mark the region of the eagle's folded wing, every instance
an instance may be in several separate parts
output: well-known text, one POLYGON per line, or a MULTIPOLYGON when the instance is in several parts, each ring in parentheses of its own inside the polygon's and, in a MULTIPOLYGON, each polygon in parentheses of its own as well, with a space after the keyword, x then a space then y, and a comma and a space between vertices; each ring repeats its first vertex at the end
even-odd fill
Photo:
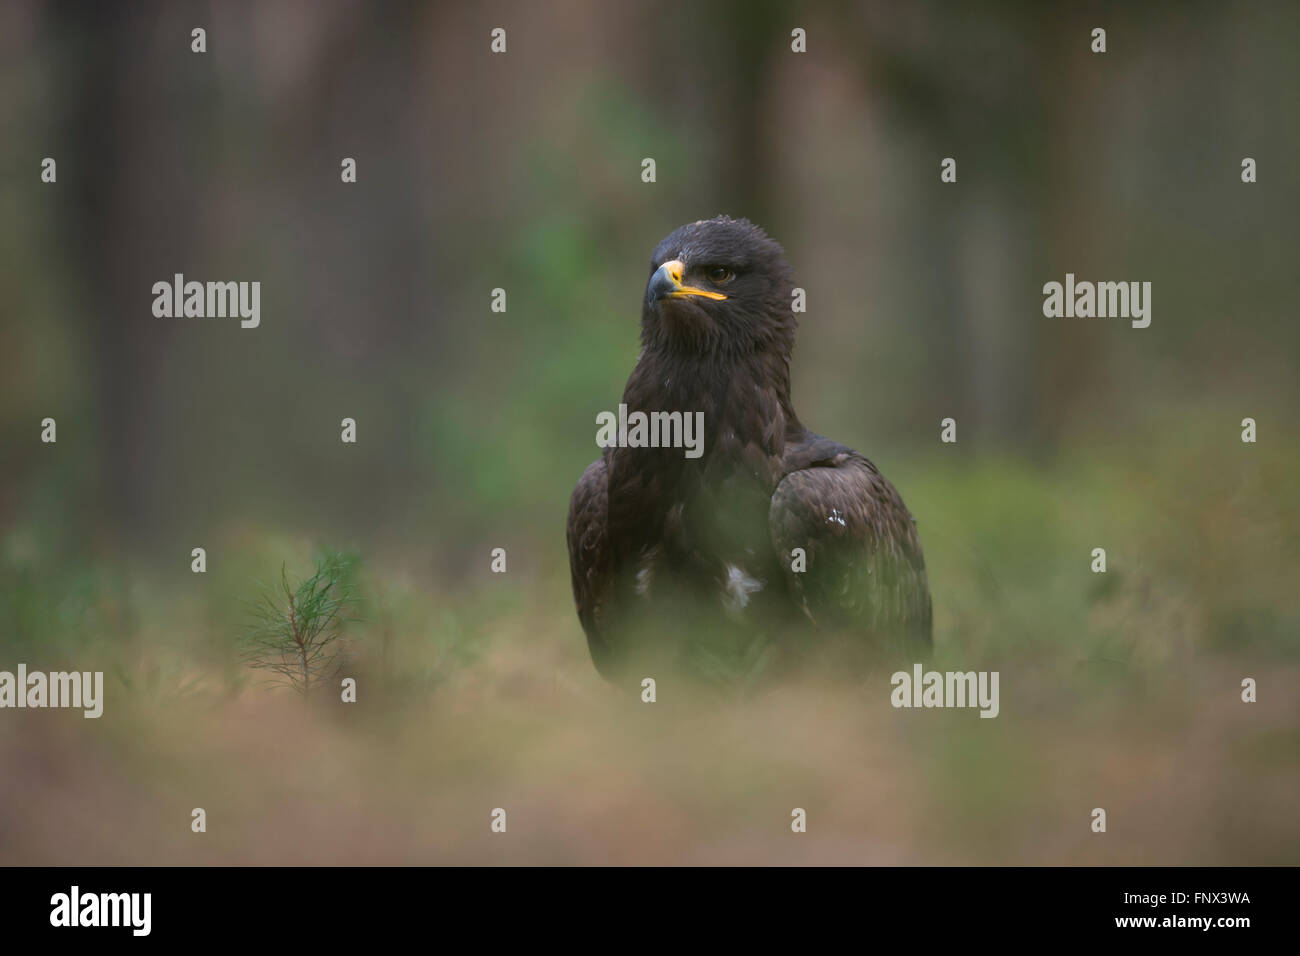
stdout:
POLYGON ((587 638, 591 655, 599 672, 607 673, 610 649, 602 625, 611 595, 613 579, 610 545, 607 530, 608 500, 607 468, 605 458, 590 463, 572 493, 567 522, 567 539, 574 597, 578 615, 587 638))
POLYGON ((814 623, 823 628, 864 630, 889 643, 929 646, 931 639, 931 605, 921 548, 913 520, 893 486, 863 456, 825 439, 813 438, 804 449, 793 449, 786 459, 796 466, 781 480, 772 497, 769 524, 773 545, 795 602, 814 623), (802 548, 805 558, 802 571, 795 550, 802 548))

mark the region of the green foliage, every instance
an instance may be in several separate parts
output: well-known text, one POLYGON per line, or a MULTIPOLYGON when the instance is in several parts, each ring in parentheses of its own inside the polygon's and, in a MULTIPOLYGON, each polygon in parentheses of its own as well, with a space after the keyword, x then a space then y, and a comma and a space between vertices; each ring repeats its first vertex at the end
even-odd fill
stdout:
POLYGON ((312 687, 336 675, 346 661, 347 645, 341 638, 344 625, 351 620, 358 603, 356 576, 359 560, 355 555, 330 552, 317 557, 313 574, 295 587, 290 586, 287 566, 283 565, 278 587, 264 588, 260 600, 251 607, 254 619, 245 640, 243 660, 248 666, 270 673, 269 683, 290 686, 304 697, 308 697, 312 687))

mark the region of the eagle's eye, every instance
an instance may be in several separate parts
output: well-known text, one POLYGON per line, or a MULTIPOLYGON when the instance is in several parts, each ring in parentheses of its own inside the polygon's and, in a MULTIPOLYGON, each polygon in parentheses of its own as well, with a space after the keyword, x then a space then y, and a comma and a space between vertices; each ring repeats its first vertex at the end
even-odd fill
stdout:
POLYGON ((727 283, 734 277, 734 273, 729 269, 723 266, 714 266, 707 269, 706 274, 709 280, 715 284, 721 285, 727 283))

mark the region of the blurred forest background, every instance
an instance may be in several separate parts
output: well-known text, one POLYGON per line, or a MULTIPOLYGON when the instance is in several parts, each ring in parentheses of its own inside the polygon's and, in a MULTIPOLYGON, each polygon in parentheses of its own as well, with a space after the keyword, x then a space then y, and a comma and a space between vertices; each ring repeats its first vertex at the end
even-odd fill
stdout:
POLYGON ((1300 853, 1298 521, 1300 9, 1295 3, 895 4, 733 2, 297 3, 13 3, 0 15, 0 668, 105 670, 107 701, 99 722, 72 712, 0 712, 0 863, 650 862, 1295 863, 1300 853), (651 249, 674 226, 719 213, 752 218, 783 243, 808 298, 792 372, 795 404, 806 423, 863 451, 896 483, 917 519, 932 579, 938 667, 1001 671, 1002 716, 891 710, 887 674, 863 688, 781 687, 731 700, 625 699, 596 678, 572 607, 562 529, 570 489, 595 452, 595 413, 615 407, 638 350, 639 307, 651 249), (301 577, 319 547, 358 555, 362 618, 349 627, 358 704, 314 707, 254 684, 237 655, 246 602, 286 564, 301 577), (261 281, 261 325, 153 317, 151 285, 176 273, 201 281, 261 281), (1043 318, 1041 287, 1070 271, 1082 279, 1151 281, 1153 322, 1043 318), (489 811, 510 811, 509 837, 488 833, 489 811), (793 806, 809 809, 809 833, 789 833, 793 806), (943 417, 957 419, 958 444, 939 444, 943 417), (1111 815, 1107 835, 1088 831, 1095 806, 1111 815), (1092 548, 1107 548, 1108 573, 1089 572, 1092 548), (1239 701, 1245 676, 1259 680, 1259 703, 1239 701), (358 183, 340 183, 341 158, 357 159, 358 183), (191 548, 207 548, 207 574, 190 572, 191 548), (958 183, 940 183, 942 158, 957 158, 958 183), (343 417, 359 423, 355 446, 338 440, 343 417), (209 833, 189 832, 196 806, 207 808, 209 833), (489 52, 492 28, 507 29, 507 53, 489 52), (58 444, 39 441, 44 417, 57 419, 58 444), (1258 184, 1240 181, 1245 156, 1258 160, 1258 184), (190 52, 192 28, 207 29, 207 53, 190 52), (1258 443, 1240 441, 1242 418, 1258 421, 1258 443), (808 53, 791 53, 792 28, 807 30, 808 53), (39 181, 45 156, 57 159, 57 184, 39 181), (495 547, 507 549, 508 573, 489 572, 495 547), (1107 53, 1089 51, 1095 26, 1107 29, 1107 53), (657 183, 641 182, 642 158, 657 160, 657 183), (489 311, 495 287, 507 290, 508 312, 489 311))

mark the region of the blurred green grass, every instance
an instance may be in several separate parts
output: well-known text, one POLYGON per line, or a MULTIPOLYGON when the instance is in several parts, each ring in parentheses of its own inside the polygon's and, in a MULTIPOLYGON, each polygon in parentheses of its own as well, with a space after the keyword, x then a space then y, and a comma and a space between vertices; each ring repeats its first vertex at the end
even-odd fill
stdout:
POLYGON ((1123 448, 1076 446, 1050 462, 939 451, 882 463, 918 518, 936 604, 935 668, 1001 672, 1001 716, 989 721, 964 712, 899 712, 889 708, 887 674, 853 687, 798 683, 703 700, 665 681, 653 707, 597 679, 571 606, 561 532, 511 548, 508 573, 491 574, 487 550, 453 590, 437 586, 438 557, 372 551, 363 560, 364 619, 348 629, 360 702, 304 706, 290 694, 255 687, 235 659, 241 603, 283 561, 305 570, 318 541, 231 524, 210 545, 208 574, 45 552, 36 525, 16 526, 2 541, 3 654, 37 669, 104 669, 107 687, 106 715, 97 722, 50 711, 0 721, 0 757, 9 771, 0 836, 7 862, 715 862, 1294 863, 1300 834, 1290 807, 1297 794, 1297 639, 1294 450, 1182 432, 1123 448), (507 805, 518 841, 495 846, 483 835, 490 808, 507 805), (785 843, 790 808, 812 804, 809 841, 785 843), (205 843, 189 839, 188 810, 205 805, 214 823, 205 843), (1094 805, 1109 808, 1111 832, 1092 836, 1087 817, 1094 805), (1259 681, 1260 703, 1239 702, 1241 677, 1259 681), (1156 493, 1151 475, 1178 475, 1178 494, 1156 493), (1090 573, 1092 547, 1107 548, 1108 573, 1090 573))

